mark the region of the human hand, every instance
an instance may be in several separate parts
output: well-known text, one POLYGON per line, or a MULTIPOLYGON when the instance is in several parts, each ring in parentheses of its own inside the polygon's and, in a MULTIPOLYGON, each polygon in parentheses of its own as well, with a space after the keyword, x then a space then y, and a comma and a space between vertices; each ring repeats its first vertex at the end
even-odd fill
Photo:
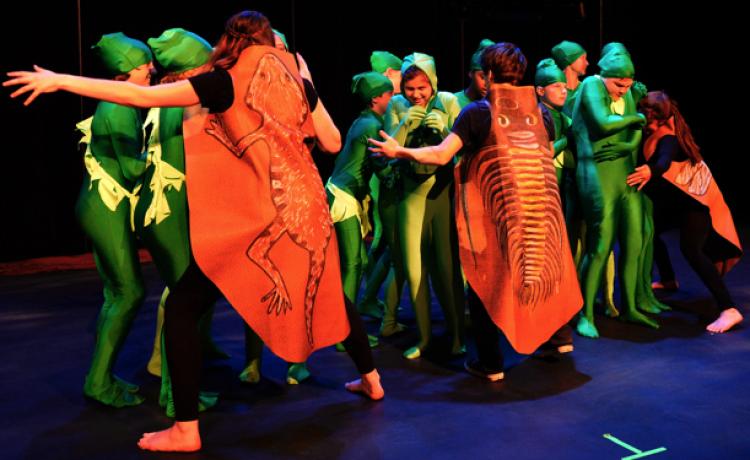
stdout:
POLYGON ((11 99, 26 93, 31 92, 24 102, 25 107, 31 104, 40 94, 45 93, 54 92, 60 89, 61 80, 63 76, 34 65, 34 71, 16 71, 8 72, 6 76, 14 78, 2 82, 4 87, 13 86, 22 86, 10 94, 11 99))
POLYGON ((632 117, 634 117, 634 123, 632 124, 637 124, 639 128, 643 128, 647 123, 647 119, 642 113, 638 113, 632 117))
POLYGON ((415 129, 422 123, 426 116, 426 108, 416 105, 409 108, 405 117, 405 122, 409 131, 411 131, 415 129))
POLYGON ((445 129, 445 124, 440 115, 434 112, 430 112, 430 113, 426 115, 423 121, 423 124, 428 127, 436 130, 442 134, 445 129))
POLYGON ((626 180, 627 184, 632 187, 637 186, 637 190, 640 191, 646 184, 650 179, 652 174, 650 168, 646 163, 636 168, 634 172, 629 175, 626 180))
POLYGON ((368 142, 372 145, 369 149, 375 157, 380 157, 397 158, 397 150, 400 146, 398 142, 384 131, 380 129, 379 134, 384 140, 380 141, 370 138, 368 138, 368 142))

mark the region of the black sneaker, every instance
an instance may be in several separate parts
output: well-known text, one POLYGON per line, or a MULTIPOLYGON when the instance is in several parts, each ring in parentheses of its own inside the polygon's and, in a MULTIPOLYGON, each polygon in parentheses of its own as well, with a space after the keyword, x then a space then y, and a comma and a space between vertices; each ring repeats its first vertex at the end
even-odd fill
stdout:
POLYGON ((464 361, 464 367, 468 373, 474 376, 491 381, 492 382, 496 382, 504 379, 504 373, 501 371, 492 371, 485 369, 483 365, 477 360, 470 361, 464 361))
POLYGON ((542 357, 553 357, 568 354, 573 352, 574 348, 573 344, 554 345, 549 343, 544 343, 534 354, 535 356, 542 357))

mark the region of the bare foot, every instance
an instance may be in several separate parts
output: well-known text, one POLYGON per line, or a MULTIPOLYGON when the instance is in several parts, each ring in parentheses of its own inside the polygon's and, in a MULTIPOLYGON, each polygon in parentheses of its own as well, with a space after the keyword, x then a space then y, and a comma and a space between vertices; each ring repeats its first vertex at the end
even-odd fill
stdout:
POLYGON ((361 378, 345 384, 345 388, 350 392, 361 393, 369 398, 373 400, 381 400, 384 396, 384 390, 380 382, 380 377, 376 369, 367 374, 363 374, 361 378))
POLYGON ((709 332, 716 333, 722 333, 727 331, 736 325, 743 321, 743 317, 741 314, 736 308, 732 307, 722 311, 718 319, 711 323, 706 328, 709 332))
POLYGON ((145 433, 139 441, 138 445, 142 450, 158 451, 181 452, 192 452, 200 450, 201 446, 201 442, 197 420, 183 422, 175 422, 171 428, 157 432, 149 433, 145 433))

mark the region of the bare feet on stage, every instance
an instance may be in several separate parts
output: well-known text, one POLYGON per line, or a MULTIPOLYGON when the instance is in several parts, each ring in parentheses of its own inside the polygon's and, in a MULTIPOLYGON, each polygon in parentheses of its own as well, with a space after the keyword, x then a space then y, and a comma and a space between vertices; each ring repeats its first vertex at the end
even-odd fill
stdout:
POLYGON ((192 452, 200 450, 201 446, 201 442, 198 424, 198 419, 193 421, 175 422, 172 427, 161 431, 149 433, 144 433, 137 445, 143 450, 173 452, 192 452))
POLYGON ((376 369, 367 374, 363 374, 361 378, 345 384, 346 389, 351 392, 360 393, 373 400, 381 400, 384 396, 384 390, 380 382, 380 377, 376 369))
POLYGON ((736 308, 732 307, 722 311, 718 319, 717 319, 706 327, 707 331, 714 333, 722 333, 729 330, 743 320, 743 316, 736 308))

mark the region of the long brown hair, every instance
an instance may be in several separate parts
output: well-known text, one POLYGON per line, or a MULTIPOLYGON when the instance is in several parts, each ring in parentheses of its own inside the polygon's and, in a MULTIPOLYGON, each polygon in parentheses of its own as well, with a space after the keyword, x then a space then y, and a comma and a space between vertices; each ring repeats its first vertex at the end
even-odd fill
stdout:
POLYGON ((224 32, 215 47, 210 63, 214 67, 220 67, 224 69, 229 69, 234 65, 244 49, 253 45, 261 45, 274 46, 274 37, 270 22, 262 13, 254 11, 243 11, 234 15, 227 21, 224 32))
POLYGON ((675 133, 680 146, 693 164, 699 163, 702 159, 699 148, 695 141, 690 128, 686 122, 679 109, 677 102, 669 97, 667 93, 663 91, 651 91, 638 103, 642 112, 648 112, 648 117, 654 119, 661 124, 665 123, 674 116, 675 133))

